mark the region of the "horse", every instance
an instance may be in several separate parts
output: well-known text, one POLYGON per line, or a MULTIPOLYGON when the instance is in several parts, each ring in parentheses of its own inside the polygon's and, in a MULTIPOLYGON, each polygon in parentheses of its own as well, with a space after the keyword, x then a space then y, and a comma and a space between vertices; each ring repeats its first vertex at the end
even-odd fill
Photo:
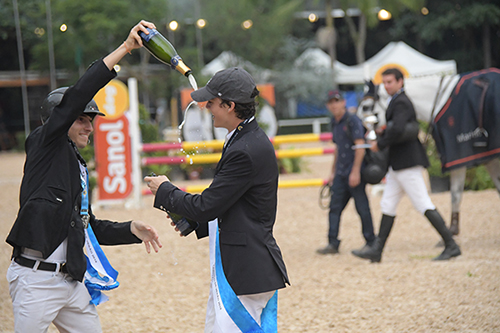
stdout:
MULTIPOLYGON (((443 172, 450 171, 451 213, 451 220, 449 228, 453 235, 459 235, 459 215, 465 181, 467 167, 484 164, 500 196, 500 193, 500 108, 500 88, 500 70, 495 68, 459 75, 436 75, 405 79, 404 89, 408 97, 412 100, 418 120, 429 124, 430 131, 435 141, 440 158, 443 172)), ((365 87, 365 95, 357 110, 357 116, 364 120, 369 116, 376 116, 378 121, 375 126, 382 129, 385 125, 385 114, 390 98, 382 85, 376 85, 369 81, 365 87)), ((424 141, 425 146, 429 135, 428 131, 424 141)))

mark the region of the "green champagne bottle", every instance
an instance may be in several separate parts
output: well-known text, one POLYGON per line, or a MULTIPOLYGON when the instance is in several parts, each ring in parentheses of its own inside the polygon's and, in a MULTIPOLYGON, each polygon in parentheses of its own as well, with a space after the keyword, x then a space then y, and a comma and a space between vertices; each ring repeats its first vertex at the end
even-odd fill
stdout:
POLYGON ((186 218, 178 214, 173 213, 167 210, 167 213, 170 217, 183 236, 187 236, 188 235, 198 227, 198 223, 195 221, 186 218))
POLYGON ((154 56, 160 61, 166 64, 171 66, 171 67, 187 77, 191 74, 191 69, 185 65, 183 61, 171 43, 159 32, 155 29, 146 28, 150 34, 146 34, 140 30, 139 34, 143 41, 143 44, 150 53, 154 56))

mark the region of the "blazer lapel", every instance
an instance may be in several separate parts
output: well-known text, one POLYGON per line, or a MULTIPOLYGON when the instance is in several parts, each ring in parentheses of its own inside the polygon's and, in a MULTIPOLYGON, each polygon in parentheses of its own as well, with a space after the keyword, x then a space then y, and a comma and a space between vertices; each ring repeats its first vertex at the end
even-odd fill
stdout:
MULTIPOLYGON (((258 128, 258 124, 255 118, 254 120, 246 124, 239 134, 235 137, 233 142, 231 144, 227 149, 225 154, 223 155, 227 156, 227 151, 232 150, 237 141, 244 137, 246 133, 253 131, 257 128, 258 128)), ((219 161, 216 167, 215 173, 215 177, 217 174, 220 170, 223 164, 224 158, 223 156, 219 161)))

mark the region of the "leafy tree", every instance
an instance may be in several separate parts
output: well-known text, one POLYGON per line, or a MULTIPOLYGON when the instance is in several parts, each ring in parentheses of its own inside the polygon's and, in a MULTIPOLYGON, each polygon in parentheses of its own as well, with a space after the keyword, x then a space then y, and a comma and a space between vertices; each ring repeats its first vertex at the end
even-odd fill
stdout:
POLYGON ((208 22, 207 28, 203 29, 205 53, 208 59, 213 59, 224 50, 229 50, 262 67, 270 68, 279 60, 278 51, 284 42, 283 37, 290 33, 294 21, 293 15, 301 4, 301 0, 278 0, 274 1, 260 0, 254 0, 240 1, 237 7, 233 0, 213 0, 202 4, 202 12, 208 22), (250 29, 244 30, 241 23, 246 20, 251 20, 253 25, 250 29))
MULTIPOLYGON (((0 0, 0 43, 3 47, 1 49, 2 60, 0 63, 0 70, 19 70, 19 65, 17 47, 17 40, 13 4, 11 0, 0 0)), ((30 50, 32 47, 40 42, 40 38, 35 32, 37 27, 44 27, 45 19, 41 17, 45 15, 44 9, 40 5, 40 1, 32 0, 27 0, 18 3, 18 7, 20 19, 20 24, 23 46, 25 50, 30 50)), ((25 64, 28 68, 31 59, 25 51, 25 64)))
POLYGON ((358 25, 352 17, 346 14, 345 19, 348 27, 349 33, 354 43, 356 51, 356 59, 358 64, 365 62, 365 50, 367 31, 368 27, 372 29, 378 25, 379 21, 377 17, 377 9, 380 8, 384 9, 390 12, 393 17, 398 17, 401 12, 406 9, 415 12, 420 10, 424 5, 426 0, 350 0, 340 0, 341 7, 346 13, 349 8, 357 8, 360 10, 360 14, 358 18, 358 25))
POLYGON ((425 16, 406 13, 401 20, 395 22, 392 35, 398 38, 414 38, 421 51, 428 50, 428 54, 437 58, 453 59, 457 61, 459 72, 474 70, 500 65, 500 48, 498 43, 493 43, 493 37, 500 32, 500 5, 486 0, 443 0, 441 1, 430 1, 428 5, 429 14, 425 16))

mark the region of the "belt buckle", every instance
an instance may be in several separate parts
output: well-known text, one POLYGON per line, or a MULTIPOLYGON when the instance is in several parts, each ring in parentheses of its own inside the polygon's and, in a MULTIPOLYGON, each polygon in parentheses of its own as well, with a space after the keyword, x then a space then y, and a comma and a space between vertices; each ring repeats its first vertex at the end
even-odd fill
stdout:
POLYGON ((84 228, 85 229, 87 229, 88 228, 89 220, 90 219, 88 214, 86 215, 82 215, 81 217, 84 228))

